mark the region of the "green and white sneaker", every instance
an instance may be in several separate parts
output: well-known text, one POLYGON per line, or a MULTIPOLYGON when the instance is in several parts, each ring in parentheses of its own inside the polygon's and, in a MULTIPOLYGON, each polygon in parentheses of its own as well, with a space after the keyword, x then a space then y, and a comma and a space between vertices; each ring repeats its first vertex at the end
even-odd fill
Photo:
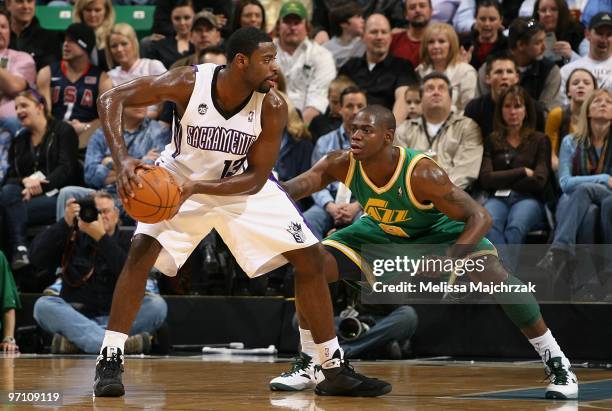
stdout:
POLYGON ((565 364, 562 357, 554 357, 545 362, 545 370, 550 382, 546 389, 545 398, 550 399, 576 399, 578 396, 578 387, 577 378, 569 364, 565 364))
POLYGON ((273 391, 301 391, 314 388, 317 385, 314 377, 314 365, 312 357, 302 352, 300 352, 298 357, 294 358, 291 370, 283 373, 270 381, 270 389, 273 391))

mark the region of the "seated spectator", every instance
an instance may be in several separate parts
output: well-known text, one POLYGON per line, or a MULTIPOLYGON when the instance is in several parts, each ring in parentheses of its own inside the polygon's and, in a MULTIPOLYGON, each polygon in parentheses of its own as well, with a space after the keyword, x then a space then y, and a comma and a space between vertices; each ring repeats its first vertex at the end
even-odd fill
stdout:
POLYGON ((28 225, 47 224, 54 221, 57 193, 62 187, 75 183, 78 166, 77 161, 78 139, 72 127, 67 123, 49 117, 44 98, 33 89, 19 93, 15 100, 17 115, 23 128, 19 132, 13 141, 9 153, 9 169, 1 192, 0 203, 4 209, 9 241, 12 247, 12 268, 17 269, 29 264, 26 243, 26 229, 28 225))
MULTIPOLYGON (((152 31, 157 39, 167 37, 174 37, 177 33, 174 20, 172 16, 175 7, 179 7, 181 3, 185 4, 185 2, 180 0, 156 0, 152 31)), ((197 13, 205 9, 212 12, 217 18, 221 26, 225 29, 229 27, 228 23, 231 16, 233 2, 225 0, 195 0, 188 4, 192 4, 193 14, 197 13)), ((228 37, 225 33, 223 37, 228 37)))
POLYGON ((570 12, 566 0, 536 0, 533 12, 533 18, 540 22, 544 27, 546 34, 546 50, 543 56, 554 62, 559 66, 562 66, 570 61, 574 61, 580 58, 579 51, 579 47, 584 37, 584 28, 579 22, 575 22, 570 12))
POLYGON ((512 245, 524 243, 529 232, 545 221, 545 196, 550 172, 549 159, 550 143, 545 135, 534 131, 535 119, 534 103, 526 91, 519 86, 511 86, 502 92, 495 113, 495 130, 484 144, 484 154, 479 179, 480 186, 489 194, 484 206, 493 218, 493 225, 486 237, 497 247, 506 268, 512 272, 516 272, 520 248, 512 245), (512 246, 503 247, 507 244, 512 246))
POLYGON ((325 112, 327 105, 326 95, 330 83, 336 76, 336 70, 333 58, 330 52, 307 38, 309 29, 308 16, 306 9, 300 1, 289 1, 282 6, 278 25, 278 37, 273 41, 277 47, 277 62, 287 81, 287 94, 294 105, 302 114, 305 123, 309 124, 314 117, 325 112))
MULTIPOLYGON (((544 26, 533 19, 518 18, 510 24, 508 40, 511 54, 519 68, 520 78, 520 84, 530 95, 533 99, 541 102, 549 110, 559 105, 559 87, 561 80, 558 66, 553 62, 543 56, 545 49, 545 40, 546 36, 544 26)), ((479 68, 478 95, 482 96, 489 92, 485 76, 487 69, 485 64, 479 68)))
POLYGON ((82 140, 91 134, 99 123, 96 102, 98 96, 113 86, 109 76, 98 67, 91 65, 90 55, 95 46, 95 35, 92 29, 84 23, 74 23, 67 28, 62 54, 62 61, 53 63, 39 71, 37 78, 37 86, 51 108, 51 113, 54 118, 70 123, 82 140))
POLYGON ((0 128, 0 181, 4 181, 7 172, 9 167, 9 151, 10 147, 13 137, 11 133, 6 129, 0 128))
POLYGON ((232 17, 230 33, 232 33, 243 27, 254 27, 266 32, 267 30, 266 14, 263 6, 259 0, 239 0, 235 5, 232 17))
POLYGON ((332 38, 322 45, 333 54, 337 70, 352 57, 360 57, 364 55, 366 48, 362 40, 364 28, 364 20, 361 14, 361 9, 357 3, 352 1, 335 8, 330 11, 331 27, 330 27, 332 38))
MULTIPOLYGON (((486 140, 493 130, 493 124, 495 108, 501 94, 509 87, 519 83, 519 69, 513 57, 508 54, 502 53, 495 55, 490 55, 486 63, 483 67, 486 71, 485 81, 489 89, 488 93, 479 97, 472 99, 465 108, 464 115, 474 120, 479 125, 484 140, 486 140)), ((543 133, 545 125, 545 115, 546 109, 540 102, 534 101, 536 112, 536 124, 535 129, 543 133)))
POLYGON ((415 68, 421 63, 420 54, 421 43, 425 30, 430 23, 432 12, 431 2, 428 0, 406 0, 405 11, 405 18, 408 25, 405 30, 395 32, 392 36, 390 51, 396 57, 409 60, 415 68))
POLYGON ((191 41, 191 30, 194 16, 194 12, 192 0, 179 0, 172 3, 171 19, 174 35, 165 37, 153 42, 150 48, 142 51, 144 57, 161 61, 166 68, 170 68, 174 62, 195 52, 195 48, 191 41))
MULTIPOLYGON (((113 86, 119 85, 138 77, 156 75, 163 73, 167 70, 160 61, 143 58, 140 58, 138 40, 133 28, 129 25, 124 23, 119 23, 114 26, 108 35, 106 53, 106 60, 112 69, 107 73, 110 78, 113 86)), ((157 118, 159 109, 154 105, 149 107, 147 115, 152 118, 157 118)))
POLYGON ((15 331, 16 319, 15 310, 21 309, 21 304, 17 288, 8 262, 3 252, 0 250, 0 313, 2 313, 0 320, 0 326, 3 338, 0 342, 0 353, 15 353, 20 351, 15 339, 15 331))
POLYGON ((465 51, 471 50, 471 59, 469 62, 477 71, 484 63, 489 55, 504 52, 508 49, 508 44, 506 36, 503 33, 501 4, 496 0, 482 0, 477 4, 474 27, 469 34, 461 39, 461 45, 465 51))
POLYGON ((407 120, 416 119, 422 116, 422 96, 420 84, 416 83, 407 87, 405 94, 405 101, 407 109, 407 120))
POLYGON ((76 0, 73 11, 73 22, 78 23, 84 23, 94 30, 96 38, 96 47, 91 52, 91 63, 97 66, 104 71, 108 71, 109 67, 105 52, 109 34, 115 22, 115 12, 111 0, 76 0))
POLYGON ((221 33, 218 25, 216 16, 207 11, 201 11, 194 17, 191 32, 191 43, 194 45, 195 53, 177 60, 172 64, 171 68, 198 64, 200 57, 202 54, 202 50, 214 47, 219 48, 223 48, 223 40, 221 37, 221 33))
POLYGON ((407 85, 418 82, 418 79, 411 64, 408 60, 397 58, 389 53, 391 38, 391 28, 386 17, 380 14, 372 14, 366 21, 363 38, 366 48, 366 54, 362 57, 349 59, 341 68, 338 74, 345 75, 355 82, 359 88, 366 93, 369 104, 379 104, 392 110, 398 122, 406 117, 406 110, 404 96, 407 85))
MULTIPOLYGON (((72 199, 66 205, 65 217, 45 230, 33 240, 30 255, 35 266, 54 272, 59 265, 62 269, 63 285, 59 296, 42 296, 35 302, 33 315, 39 326, 53 335, 52 352, 65 354, 78 352, 99 353, 108 319, 115 284, 126 260, 132 232, 119 230, 119 212, 110 193, 97 192, 91 199, 93 210, 85 210, 72 199), (90 222, 85 221, 86 216, 96 218, 90 222)), ((146 353, 150 351, 151 337, 164 322, 167 312, 167 305, 161 296, 146 294, 131 330, 130 337, 126 342, 126 353, 146 353)))
MULTIPOLYGON (((170 140, 171 136, 170 129, 161 123, 146 117, 147 108, 142 107, 126 107, 123 113, 123 136, 128 148, 128 156, 142 160, 148 164, 153 164, 170 140)), ((114 197, 125 221, 133 221, 125 213, 119 200, 116 189, 116 174, 114 164, 102 128, 98 128, 93 134, 87 146, 84 168, 84 177, 86 185, 95 189, 104 189, 114 197)), ((60 220, 63 214, 65 202, 70 198, 80 198, 94 191, 90 188, 69 186, 62 189, 58 198, 56 219, 60 220)))
POLYGON ((452 104, 456 111, 462 113, 466 105, 474 96, 476 91, 477 75, 476 70, 469 64, 461 61, 459 50, 458 38, 452 26, 444 23, 433 23, 429 25, 424 34, 420 50, 421 64, 415 69, 422 78, 428 74, 434 72, 444 73, 449 80, 451 85, 453 98, 452 104))
POLYGON ((581 108, 583 103, 593 90, 597 89, 597 80, 590 71, 577 67, 570 75, 565 85, 566 93, 570 100, 570 104, 555 108, 550 111, 546 121, 546 135, 550 138, 552 151, 551 155, 552 159, 552 166, 555 171, 558 169, 559 160, 558 156, 559 152, 560 141, 567 135, 574 132, 579 118, 581 108))
POLYGON ((452 89, 449 79, 442 73, 433 72, 423 78, 422 95, 422 116, 406 120, 400 124, 395 134, 395 143, 400 146, 423 151, 436 160, 441 167, 446 171, 451 181, 459 187, 468 190, 479 175, 483 151, 482 138, 477 124, 470 119, 451 110, 452 89))
POLYGON ((11 38, 9 48, 18 51, 24 52, 28 54, 34 59, 37 71, 55 61, 60 59, 61 53, 61 38, 58 32, 47 30, 42 28, 35 14, 35 8, 36 4, 35 0, 5 0, 6 8, 10 15, 11 38))
POLYGON ((601 12, 594 16, 591 21, 586 32, 586 37, 590 45, 589 51, 588 55, 565 65, 560 72, 562 86, 560 92, 565 105, 568 103, 567 97, 563 88, 570 74, 577 68, 584 68, 591 72, 597 80, 598 87, 612 92, 612 13, 608 12, 601 12))
MULTIPOLYGON (((313 145, 310 139, 310 134, 304 122, 295 108, 289 99, 285 98, 288 106, 288 120, 286 128, 282 136, 280 151, 274 169, 278 175, 278 180, 282 182, 287 181, 301 174, 310 169, 311 165, 311 157, 313 150, 313 145)), ((304 205, 310 205, 313 203, 308 199, 304 199, 298 202, 302 210, 306 209, 304 205)), ((285 97, 284 93, 279 93, 285 97)))
POLYGON ((337 129, 341 125, 342 121, 340 114, 340 95, 343 90, 350 86, 355 86, 354 82, 350 80, 347 76, 339 75, 330 84, 328 91, 328 105, 327 109, 324 113, 317 116, 312 120, 309 126, 310 133, 314 142, 321 136, 337 129))
POLYGON ((4 9, 0 8, 0 129, 7 129, 13 136, 19 128, 19 123, 16 117, 14 99, 19 92, 24 91, 30 85, 34 84, 36 75, 35 62, 29 54, 10 49, 9 46, 10 38, 9 15, 4 9))
POLYGON ((210 63, 220 65, 227 65, 227 58, 224 50, 219 47, 209 47, 200 51, 200 55, 197 64, 203 64, 210 63))
MULTIPOLYGON (((344 199, 339 187, 339 183, 335 182, 312 196, 315 204, 303 213, 313 233, 320 239, 324 238, 332 228, 345 226, 350 224, 361 215, 361 208, 358 202, 351 198, 344 199)), ((313 165, 327 154, 333 151, 350 149, 350 138, 349 134, 352 121, 356 114, 368 104, 365 93, 357 87, 348 87, 341 92, 340 99, 342 125, 337 129, 319 138, 316 143, 312 155, 311 164, 313 165)), ((344 186, 343 191, 348 189, 344 186)))
MULTIPOLYGON (((570 261, 574 259, 575 252, 574 246, 577 242, 577 237, 582 225, 589 226, 584 222, 593 204, 599 208, 600 220, 588 228, 594 232, 589 233, 588 243, 596 243, 599 237, 604 244, 612 244, 612 181, 612 146, 610 142, 612 130, 612 93, 604 88, 592 92, 583 103, 575 132, 563 138, 559 158, 559 183, 563 194, 559 201, 556 211, 556 226, 553 241, 546 255, 537 266, 554 274, 556 280, 563 278, 570 261)), ((609 264, 602 270, 612 279, 612 271, 609 264)))

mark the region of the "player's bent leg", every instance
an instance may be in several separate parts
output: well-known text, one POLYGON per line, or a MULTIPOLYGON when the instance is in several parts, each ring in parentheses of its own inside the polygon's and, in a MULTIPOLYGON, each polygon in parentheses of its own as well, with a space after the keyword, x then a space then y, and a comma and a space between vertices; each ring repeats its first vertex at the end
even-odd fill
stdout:
POLYGON ((109 321, 100 353, 97 359, 94 383, 94 395, 100 397, 115 397, 124 395, 125 391, 122 381, 124 343, 142 302, 148 273, 153 266, 161 250, 161 244, 152 237, 142 234, 137 234, 132 241, 126 262, 117 281, 114 292, 109 321))
MULTIPOLYGON (((545 397, 549 399, 575 399, 578 395, 578 383, 569 361, 562 351, 551 332, 546 325, 541 315, 539 306, 534 296, 529 292, 510 292, 508 293, 496 293, 494 297, 509 318, 523 333, 541 357, 545 367, 545 371, 550 381, 546 389, 545 397)), ((510 285, 523 285, 521 280, 507 273, 497 258, 488 255, 483 275, 476 279, 472 275, 472 280, 498 283, 503 282, 510 285)))
POLYGON ((307 321, 312 333, 313 339, 316 344, 321 366, 315 372, 315 377, 319 370, 325 379, 317 384, 315 391, 318 395, 341 396, 377 396, 385 394, 391 391, 391 385, 386 382, 356 373, 344 358, 335 333, 331 300, 326 279, 332 278, 336 269, 334 259, 323 248, 319 243, 307 248, 284 253, 285 257, 292 263, 295 270, 296 308, 307 321))

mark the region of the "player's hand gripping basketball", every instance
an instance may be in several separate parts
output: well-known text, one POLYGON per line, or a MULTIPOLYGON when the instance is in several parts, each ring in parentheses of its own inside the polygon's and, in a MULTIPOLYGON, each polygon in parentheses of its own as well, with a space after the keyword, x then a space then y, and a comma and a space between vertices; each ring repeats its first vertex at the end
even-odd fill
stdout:
POLYGON ((169 217, 170 219, 176 215, 184 202, 192 195, 195 194, 194 189, 194 183, 190 181, 188 181, 179 187, 180 192, 180 196, 178 205, 176 208, 174 213, 169 217))
POLYGON ((118 164, 117 177, 117 187, 119 195, 124 203, 130 200, 128 199, 134 197, 134 189, 137 187, 142 187, 142 182, 136 172, 137 169, 150 169, 153 167, 133 157, 127 157, 118 164))

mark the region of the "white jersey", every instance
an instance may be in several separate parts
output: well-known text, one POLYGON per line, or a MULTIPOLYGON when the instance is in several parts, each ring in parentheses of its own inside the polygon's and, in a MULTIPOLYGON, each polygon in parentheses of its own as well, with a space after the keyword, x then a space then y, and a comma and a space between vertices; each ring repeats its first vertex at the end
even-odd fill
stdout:
POLYGON ((261 115, 262 105, 265 94, 254 91, 248 99, 232 113, 227 113, 221 108, 216 95, 216 83, 221 66, 213 64, 203 64, 194 67, 195 73, 195 84, 184 114, 180 120, 175 115, 172 128, 172 140, 161 154, 158 163, 191 180, 214 180, 242 173, 246 168, 246 155, 257 139, 261 131, 261 115))

